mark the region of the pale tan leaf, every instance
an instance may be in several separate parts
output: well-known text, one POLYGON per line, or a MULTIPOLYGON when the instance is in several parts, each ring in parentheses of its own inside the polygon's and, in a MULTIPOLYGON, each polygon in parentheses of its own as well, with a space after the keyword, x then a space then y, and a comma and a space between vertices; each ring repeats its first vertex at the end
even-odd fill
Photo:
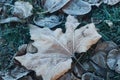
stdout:
POLYGON ((72 0, 68 3, 70 4, 68 4, 62 9, 64 13, 72 15, 83 15, 89 13, 91 10, 91 5, 88 3, 84 1, 80 0, 72 0))
MULTIPOLYGON (((60 9, 70 1, 71 0, 45 0, 44 7, 46 11, 50 12, 51 13, 52 13, 60 9)), ((43 1, 44 1, 44 0, 43 0, 43 1)))
POLYGON ((58 78, 70 69, 72 61, 71 56, 72 58, 75 52, 82 53, 80 52, 85 52, 102 37, 98 34, 96 30, 95 25, 92 23, 84 26, 78 29, 76 29, 79 24, 78 20, 74 17, 69 15, 65 24, 66 30, 66 31, 64 34, 60 28, 59 28, 54 31, 53 31, 48 28, 40 28, 36 26, 32 25, 30 25, 30 29, 31 39, 35 41, 31 44, 38 49, 38 52, 33 54, 29 53, 24 54, 26 55, 20 56, 16 56, 15 59, 17 60, 24 66, 28 69, 30 70, 34 70, 35 71, 37 76, 42 76, 44 80, 55 80, 58 78))
POLYGON ((20 17, 18 18, 23 18, 23 19, 28 17, 32 15, 32 12, 31 12, 33 8, 33 6, 28 2, 20 1, 16 1, 14 5, 14 9, 12 13, 14 15, 20 17))

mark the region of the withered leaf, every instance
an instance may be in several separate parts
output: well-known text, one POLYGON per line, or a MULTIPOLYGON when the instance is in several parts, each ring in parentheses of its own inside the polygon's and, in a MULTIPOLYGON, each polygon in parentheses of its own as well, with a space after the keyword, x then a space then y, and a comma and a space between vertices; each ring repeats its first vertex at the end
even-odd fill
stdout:
POLYGON ((0 24, 8 23, 13 22, 24 22, 24 21, 16 17, 9 17, 5 19, 2 19, 0 20, 0 24))
POLYGON ((32 15, 32 12, 31 12, 33 8, 33 6, 28 2, 20 1, 16 1, 14 5, 14 9, 12 13, 14 15, 20 17, 18 18, 23 18, 23 19, 28 17, 32 15))
POLYGON ((96 52, 102 51, 103 52, 108 53, 110 50, 115 49, 118 47, 117 44, 111 41, 105 41, 100 43, 99 43, 96 48, 95 51, 96 52))
POLYGON ((72 15, 83 15, 89 13, 91 10, 91 5, 88 3, 84 1, 80 0, 72 0, 68 3, 70 4, 68 4, 62 9, 64 13, 72 15))
POLYGON ((107 64, 110 69, 114 70, 119 73, 120 73, 120 51, 116 49, 111 50, 108 54, 107 59, 107 64))
POLYGON ((60 19, 60 17, 55 15, 51 15, 51 16, 43 18, 40 18, 38 17, 34 19, 34 23, 39 26, 44 27, 52 28, 58 25, 62 22, 60 19))
POLYGON ((78 29, 76 29, 79 24, 78 20, 74 17, 69 15, 65 24, 66 30, 66 31, 64 34, 61 29, 62 28, 59 28, 54 31, 53 31, 48 28, 40 28, 36 26, 32 25, 30 25, 30 31, 31 39, 35 41, 31 44, 38 49, 38 52, 34 54, 28 53, 22 56, 16 56, 15 59, 17 60, 24 66, 28 69, 30 70, 34 70, 35 71, 37 76, 42 76, 44 80, 55 80, 58 78, 70 69, 71 67, 72 60, 71 57, 74 57, 74 53, 76 52, 80 53, 82 52, 86 52, 91 46, 92 45, 96 43, 101 37, 102 36, 97 33, 94 23, 88 24, 78 29))
POLYGON ((91 59, 97 64, 103 68, 107 68, 106 63, 106 59, 107 61, 106 56, 108 55, 104 52, 101 51, 97 52, 94 56, 93 55, 91 59))
POLYGON ((92 73, 86 72, 88 73, 86 73, 82 75, 82 79, 80 80, 105 80, 103 78, 99 77, 92 73))
POLYGON ((3 80, 17 80, 25 76, 29 73, 31 72, 26 69, 22 67, 16 66, 14 66, 16 67, 12 69, 7 71, 8 72, 3 72, 3 74, 1 76, 3 80))
POLYGON ((51 13, 52 13, 60 9, 70 1, 71 0, 44 0, 46 1, 42 0, 45 2, 44 5, 45 10, 51 13))
POLYGON ((103 0, 82 0, 87 2, 91 5, 94 6, 94 5, 99 7, 101 5, 102 1, 103 0))
POLYGON ((104 3, 110 5, 114 5, 120 2, 120 0, 103 0, 104 3))

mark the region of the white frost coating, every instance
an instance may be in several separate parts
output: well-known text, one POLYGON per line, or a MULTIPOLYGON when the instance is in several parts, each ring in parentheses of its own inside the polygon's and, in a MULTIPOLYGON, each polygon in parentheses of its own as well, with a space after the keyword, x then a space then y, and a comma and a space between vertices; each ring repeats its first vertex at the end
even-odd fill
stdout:
POLYGON ((84 1, 80 0, 71 0, 71 2, 62 9, 64 13, 71 15, 83 15, 89 13, 91 10, 91 5, 88 3, 84 1))

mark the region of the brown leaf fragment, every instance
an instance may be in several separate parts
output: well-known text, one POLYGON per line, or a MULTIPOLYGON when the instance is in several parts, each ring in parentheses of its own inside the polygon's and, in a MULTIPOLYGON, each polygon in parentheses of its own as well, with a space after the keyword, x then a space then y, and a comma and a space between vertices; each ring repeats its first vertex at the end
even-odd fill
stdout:
POLYGON ((34 45, 33 47, 32 43, 28 43, 30 44, 27 44, 26 52, 29 53, 37 53, 38 51, 38 50, 34 45))
POLYGON ((120 2, 120 0, 103 0, 104 3, 112 6, 113 5, 114 5, 120 2))
POLYGON ((42 76, 43 80, 55 80, 57 79, 70 69, 71 69, 71 65, 72 61, 71 57, 73 56, 75 52, 82 53, 80 52, 85 52, 102 37, 98 34, 95 27, 94 23, 88 24, 78 29, 76 29, 79 24, 78 20, 73 16, 71 16, 69 15, 65 24, 66 30, 64 34, 62 31, 62 29, 58 28, 57 29, 53 31, 48 28, 40 28, 36 26, 32 25, 30 25, 30 31, 31 39, 35 41, 31 44, 38 49, 38 52, 34 54, 28 53, 28 51, 25 55, 21 56, 16 56, 15 59, 17 60, 24 66, 29 70, 31 70, 35 71, 37 76, 42 76))
POLYGON ((44 9, 48 12, 52 13, 60 9, 70 1, 71 0, 44 0, 46 1, 42 0, 45 2, 44 5, 44 9))
POLYGON ((15 55, 18 56, 24 55, 26 53, 27 45, 28 44, 24 44, 20 46, 19 46, 18 50, 15 55))
POLYGON ((91 60, 92 58, 92 62, 93 61, 97 64, 103 68, 107 68, 106 62, 107 58, 106 60, 107 53, 101 51, 97 52, 94 56, 92 56, 91 60))
POLYGON ((20 18, 23 18, 24 19, 32 15, 31 10, 32 12, 33 6, 28 2, 20 1, 16 1, 14 5, 14 9, 12 13, 14 15, 20 18))
POLYGON ((119 73, 120 73, 120 51, 116 49, 111 50, 108 54, 107 59, 107 64, 110 69, 114 70, 119 73))
POLYGON ((72 78, 71 77, 71 73, 67 73, 65 74, 58 79, 56 80, 71 80, 72 78))
POLYGON ((68 3, 70 4, 68 4, 64 7, 62 8, 64 9, 62 9, 64 13, 71 15, 83 15, 89 13, 91 10, 91 5, 88 3, 84 1, 80 0, 72 0, 68 3))
POLYGON ((108 53, 110 50, 118 48, 117 44, 113 43, 115 42, 109 41, 104 41, 106 42, 99 43, 96 48, 95 51, 96 52, 102 51, 108 53))

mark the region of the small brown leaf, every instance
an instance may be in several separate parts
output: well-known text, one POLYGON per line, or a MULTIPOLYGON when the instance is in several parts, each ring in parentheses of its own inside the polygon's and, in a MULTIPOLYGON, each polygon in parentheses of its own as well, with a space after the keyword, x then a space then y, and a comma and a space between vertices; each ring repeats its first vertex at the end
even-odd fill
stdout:
POLYGON ((36 17, 38 18, 34 19, 34 23, 39 26, 44 27, 52 28, 60 24, 61 24, 62 21, 59 19, 61 18, 55 15, 52 15, 48 17, 42 18, 36 17))
POLYGON ((106 56, 108 55, 104 52, 100 51, 101 52, 97 52, 94 56, 92 56, 91 60, 92 58, 92 62, 93 61, 97 64, 103 68, 107 68, 106 63, 106 59, 107 61, 106 56))
POLYGON ((104 41, 106 42, 99 43, 96 48, 95 51, 96 52, 102 51, 108 53, 110 50, 115 49, 118 47, 117 44, 113 43, 115 42, 109 41, 104 41))
POLYGON ((0 24, 8 23, 13 22, 24 22, 24 21, 16 17, 9 17, 5 19, 2 19, 0 20, 0 24))

